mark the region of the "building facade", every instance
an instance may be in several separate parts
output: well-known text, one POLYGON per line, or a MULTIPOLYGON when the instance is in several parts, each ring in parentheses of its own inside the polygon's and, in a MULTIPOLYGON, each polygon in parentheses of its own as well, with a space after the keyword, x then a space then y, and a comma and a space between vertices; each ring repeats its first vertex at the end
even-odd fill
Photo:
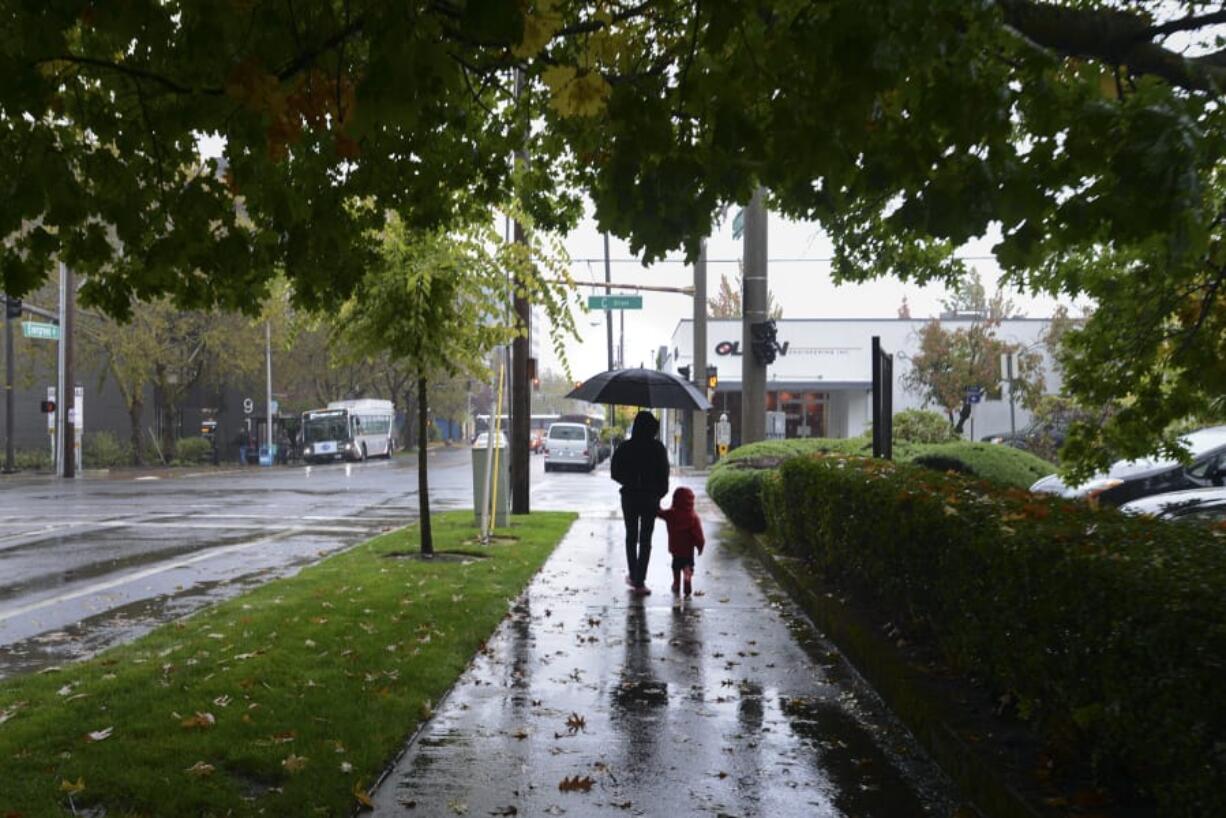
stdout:
MULTIPOLYGON (((903 379, 910 370, 910 358, 919 352, 921 331, 932 319, 852 319, 818 318, 777 320, 779 352, 774 363, 767 367, 767 402, 762 411, 776 413, 777 425, 771 436, 789 438, 812 437, 848 438, 864 434, 871 425, 871 338, 880 337, 883 350, 894 355, 893 411, 924 407, 923 397, 905 388, 903 379)), ((718 383, 708 415, 708 441, 714 441, 714 424, 725 413, 732 427, 732 447, 740 444, 742 355, 753 354, 744 347, 741 320, 709 319, 707 361, 718 370, 718 383)), ((996 332, 997 339, 1041 353, 1045 393, 1058 392, 1061 379, 1042 340, 1049 319, 1016 318, 1004 320, 996 332)), ((1009 389, 994 384, 981 384, 987 391, 981 403, 975 404, 964 435, 974 439, 1011 432, 1009 389)), ((680 320, 672 336, 663 362, 665 370, 677 374, 678 367, 693 366, 693 320, 680 320)), ((683 461, 684 422, 678 413, 670 413, 663 438, 683 461)), ((973 325, 972 317, 942 318, 941 325, 950 332, 973 325)), ((1012 426, 1020 431, 1031 421, 1031 414, 1015 402, 1012 426)))

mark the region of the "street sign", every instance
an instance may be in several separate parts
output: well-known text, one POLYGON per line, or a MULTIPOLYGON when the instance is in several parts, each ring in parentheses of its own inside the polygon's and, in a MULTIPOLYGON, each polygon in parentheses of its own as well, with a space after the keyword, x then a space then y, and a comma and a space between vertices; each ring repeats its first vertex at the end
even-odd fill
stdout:
POLYGON ((33 339, 52 340, 57 340, 60 338, 58 325, 38 322, 31 322, 27 321, 22 323, 24 337, 33 339))
POLYGON ((734 216, 732 224, 733 234, 733 239, 739 239, 742 237, 744 229, 745 211, 741 207, 734 216))
POLYGON ((588 295, 588 306, 590 310, 642 309, 643 299, 641 295, 588 295))
POLYGON ((967 402, 974 404, 981 402, 985 391, 984 387, 978 386, 972 386, 970 387, 966 387, 965 394, 967 402))
POLYGON ((245 414, 251 414, 254 410, 254 403, 253 399, 249 398, 245 398, 243 401, 243 410, 245 414))

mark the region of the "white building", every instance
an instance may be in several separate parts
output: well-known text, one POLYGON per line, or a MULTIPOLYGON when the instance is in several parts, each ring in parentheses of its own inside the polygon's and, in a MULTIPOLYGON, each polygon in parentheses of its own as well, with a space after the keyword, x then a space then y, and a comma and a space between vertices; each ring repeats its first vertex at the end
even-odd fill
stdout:
MULTIPOLYGON (((785 418, 785 437, 855 437, 865 432, 871 422, 871 338, 879 336, 883 350, 894 355, 893 411, 924 407, 922 397, 904 387, 903 378, 910 369, 909 359, 919 351, 920 331, 932 319, 826 319, 779 319, 777 339, 783 349, 767 370, 767 411, 782 411, 785 418)), ((718 369, 718 384, 709 423, 726 413, 733 426, 733 446, 739 444, 742 354, 751 354, 743 348, 741 320, 709 320, 707 364, 718 369)), ((995 333, 1000 340, 1030 348, 1042 355, 1045 392, 1058 392, 1061 379, 1040 339, 1050 320, 1017 318, 1005 320, 995 333)), ((1007 387, 998 391, 995 384, 981 384, 990 392, 975 406, 964 433, 975 439, 1010 432, 1010 408, 1007 387)), ((681 320, 671 338, 663 368, 675 374, 679 366, 693 366, 693 321, 681 320)), ((941 326, 950 331, 971 326, 971 318, 942 319, 941 326)), ((1014 425, 1020 431, 1031 421, 1030 413, 1016 404, 1014 425)), ((664 438, 672 446, 678 430, 669 428, 664 438)))

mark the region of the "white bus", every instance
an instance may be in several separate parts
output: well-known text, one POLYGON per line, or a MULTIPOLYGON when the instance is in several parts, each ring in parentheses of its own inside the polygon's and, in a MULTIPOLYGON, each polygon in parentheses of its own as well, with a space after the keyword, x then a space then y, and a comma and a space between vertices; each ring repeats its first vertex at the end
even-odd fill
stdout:
POLYGON ((327 408, 304 412, 302 418, 303 459, 309 463, 325 462, 340 459, 359 461, 375 456, 390 457, 393 447, 394 408, 391 401, 372 399, 329 402, 327 408))

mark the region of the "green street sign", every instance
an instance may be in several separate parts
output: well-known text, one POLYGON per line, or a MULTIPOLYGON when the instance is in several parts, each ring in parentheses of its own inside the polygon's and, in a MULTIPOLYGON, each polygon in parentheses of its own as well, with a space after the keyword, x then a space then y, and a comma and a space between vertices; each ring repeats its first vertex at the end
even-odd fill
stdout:
POLYGON ((34 322, 22 322, 23 334, 25 338, 48 340, 58 340, 60 336, 58 325, 48 323, 34 322))
POLYGON ((734 240, 742 238, 744 228, 745 212, 743 208, 738 210, 733 219, 732 226, 734 240))
POLYGON ((588 306, 590 310, 642 309, 643 299, 641 295, 588 295, 588 306))

